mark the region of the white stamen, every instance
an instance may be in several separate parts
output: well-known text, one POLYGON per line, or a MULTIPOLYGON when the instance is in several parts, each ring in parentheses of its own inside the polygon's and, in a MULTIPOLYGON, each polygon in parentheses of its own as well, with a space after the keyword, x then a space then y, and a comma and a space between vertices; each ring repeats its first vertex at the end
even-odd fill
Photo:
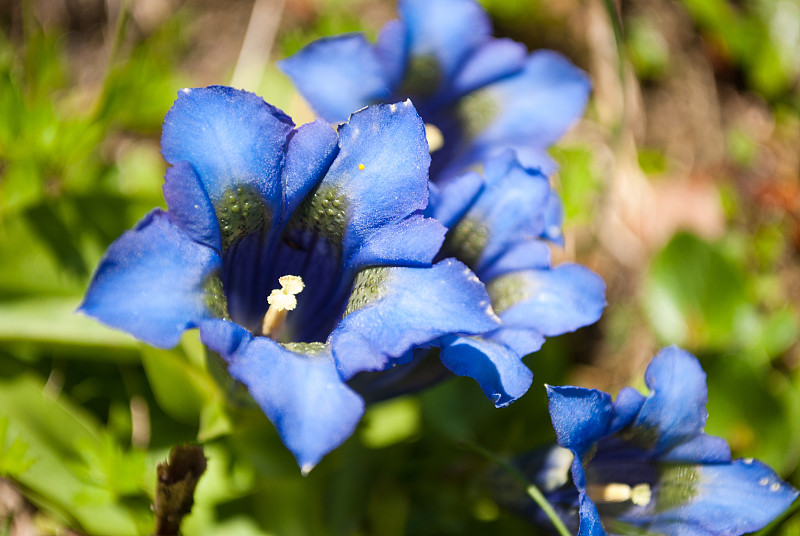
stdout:
POLYGON ((279 283, 282 285, 281 292, 294 295, 300 293, 304 288, 305 284, 300 276, 286 275, 279 278, 279 283))
POLYGON ((606 485, 602 491, 601 497, 606 502, 623 502, 629 500, 631 496, 631 487, 625 484, 617 483, 612 483, 607 485, 606 485))
POLYGON ((631 501, 634 505, 643 506, 648 505, 652 498, 652 492, 650 486, 645 483, 639 484, 633 487, 622 483, 611 483, 604 485, 591 485, 587 486, 587 492, 595 503, 619 503, 627 501, 631 501))
POLYGON ((301 277, 292 275, 286 275, 279 278, 281 289, 273 289, 267 299, 269 306, 262 323, 262 334, 268 337, 279 333, 283 326, 288 311, 294 310, 297 305, 297 300, 295 295, 300 293, 303 289, 305 285, 301 277))

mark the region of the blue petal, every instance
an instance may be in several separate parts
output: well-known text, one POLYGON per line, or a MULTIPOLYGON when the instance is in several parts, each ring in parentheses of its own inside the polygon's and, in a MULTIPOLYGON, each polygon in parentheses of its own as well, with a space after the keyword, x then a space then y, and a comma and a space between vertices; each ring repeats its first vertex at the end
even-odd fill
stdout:
POLYGON ((285 191, 285 200, 283 212, 284 219, 291 215, 307 195, 319 182, 327 171, 334 159, 338 151, 338 137, 336 132, 328 123, 318 120, 302 126, 292 133, 287 145, 285 165, 282 174, 282 179, 285 191))
POLYGON ((641 428, 658 431, 657 451, 664 451, 692 438, 701 432, 705 425, 707 417, 706 405, 707 401, 706 375, 695 357, 682 349, 673 346, 661 350, 652 360, 645 373, 645 383, 651 391, 633 425, 641 428))
POLYGON ((552 258, 550 247, 544 242, 536 240, 529 240, 517 244, 511 245, 491 261, 482 265, 478 271, 479 275, 484 282, 489 282, 496 278, 511 272, 516 272, 526 270, 544 270, 549 269, 552 263, 552 258))
MULTIPOLYGON (((320 185, 320 190, 331 189, 346 198, 343 256, 345 264, 356 255, 365 242, 382 227, 400 226, 407 217, 426 207, 428 192, 427 172, 430 161, 423 124, 410 101, 396 104, 371 106, 352 115, 349 122, 339 127, 340 151, 320 185)), ((418 262, 430 262, 438 250, 424 251, 418 262)), ((415 236, 406 236, 406 240, 415 240, 415 236)))
POLYGON ((580 503, 579 510, 580 522, 578 536, 608 536, 601 522, 599 514, 596 507, 586 493, 582 492, 580 495, 580 503))
POLYGON ((434 57, 437 61, 442 80, 450 81, 466 58, 479 46, 490 37, 491 27, 487 14, 474 0, 440 0, 433 2, 426 0, 402 0, 397 8, 408 29, 409 53, 410 57, 434 57))
POLYGON ((499 115, 477 139, 476 143, 505 140, 522 145, 544 148, 558 140, 574 122, 581 117, 588 101, 590 85, 586 74, 561 55, 553 51, 541 50, 530 54, 523 71, 486 88, 501 106, 499 115))
POLYGON ((598 320, 605 305, 605 285, 599 276, 581 265, 573 264, 563 264, 551 270, 531 270, 506 275, 517 279, 520 286, 518 298, 522 300, 505 310, 498 310, 504 324, 514 327, 527 327, 535 329, 548 336, 559 335, 590 324, 598 320))
POLYGON ((537 351, 541 348, 545 341, 545 337, 534 330, 527 329, 511 328, 503 326, 483 336, 484 337, 498 343, 505 345, 520 356, 524 356, 537 351))
POLYGON ((291 120, 282 112, 254 94, 222 86, 182 90, 165 118, 161 141, 163 155, 169 164, 185 161, 191 164, 204 186, 212 203, 217 204, 226 192, 241 186, 250 186, 272 209, 273 216, 279 216, 282 200, 280 173, 283 164, 286 139, 293 126, 291 120))
POLYGON ((533 374, 522 362, 520 355, 503 345, 481 337, 467 337, 447 336, 441 343, 440 359, 447 368, 457 375, 471 377, 477 381, 486 396, 498 407, 505 407, 528 391, 532 382, 533 374))
MULTIPOLYGON (((579 494, 579 527, 578 536, 607 536, 601 521, 599 513, 595 505, 587 494, 586 489, 587 484, 586 477, 582 463, 582 450, 577 452, 577 454, 573 460, 571 470, 574 484, 578 490, 579 494)), ((605 412, 605 407, 602 403, 598 405, 599 400, 595 401, 589 403, 596 406, 603 412, 605 412)), ((594 393, 605 394, 592 390, 590 397, 594 398, 594 393)), ((580 389, 568 387, 563 389, 580 389)), ((583 388, 582 391, 590 391, 583 388)), ((552 395, 548 390, 548 396, 552 395)), ((578 408, 581 409, 592 409, 590 408, 578 408)), ((551 409, 551 419, 553 414, 551 409)), ((586 448, 581 445, 581 449, 586 448)), ((569 409, 569 406, 563 409, 569 409)))
POLYGON ((429 266, 433 257, 439 250, 444 239, 446 230, 443 225, 436 220, 422 217, 421 215, 413 215, 392 226, 380 227, 364 239, 360 248, 353 253, 349 261, 349 269, 357 269, 365 266, 381 265, 429 266))
POLYGON ((614 414, 609 429, 609 434, 615 433, 630 424, 639 412, 645 400, 644 396, 633 388, 625 387, 620 392, 614 402, 614 414))
POLYGON ((221 268, 221 260, 213 249, 195 242, 170 221, 166 213, 156 209, 143 218, 134 229, 126 232, 110 246, 97 269, 79 310, 110 326, 123 330, 152 345, 165 348, 173 347, 178 343, 183 331, 196 326, 198 322, 211 316, 206 304, 206 293, 204 286, 208 278, 221 268))
POLYGON ((448 259, 428 268, 384 267, 372 272, 368 270, 360 274, 350 301, 353 306, 331 335, 330 343, 341 374, 346 380, 361 371, 383 370, 391 362, 416 346, 431 344, 433 340, 448 334, 474 335, 494 329, 500 324, 489 305, 489 299, 484 287, 464 265, 452 259, 448 259))
MULTIPOLYGON (((582 462, 582 449, 574 458, 572 462, 571 469, 573 482, 579 493, 579 525, 578 536, 607 536, 601 521, 600 516, 595 504, 591 500, 586 491, 587 484, 586 477, 582 462)), ((606 394, 592 390, 590 396, 594 397, 595 392, 605 396, 606 394)), ((581 388, 566 387, 568 388, 554 388, 557 389, 563 389, 576 390, 581 388)), ((606 410, 604 406, 601 402, 600 406, 603 412, 606 410)), ((551 397, 551 390, 548 385, 548 396, 551 397)), ((569 405, 562 410, 570 410, 569 405)), ((589 404, 597 405, 595 401, 589 404)), ((551 409, 551 418, 554 413, 551 409)), ((581 391, 590 391, 585 389, 581 389, 581 391)), ((579 397, 584 394, 578 393, 579 397)), ((581 445, 581 449, 586 448, 581 445)))
POLYGON ((559 170, 559 166, 547 152, 545 147, 539 147, 516 144, 511 144, 520 162, 524 167, 531 169, 535 169, 544 175, 549 177, 559 170))
POLYGON ((552 172, 556 167, 544 150, 563 135, 582 115, 588 100, 590 85, 586 75, 562 56, 552 51, 537 51, 530 55, 522 71, 468 94, 457 103, 456 114, 462 121, 462 129, 468 136, 446 167, 437 174, 436 182, 447 182, 455 174, 508 148, 514 149, 520 162, 527 168, 537 168, 546 175, 552 172))
POLYGON ((606 435, 613 416, 613 407, 610 395, 601 391, 569 386, 558 387, 547 386, 549 412, 559 445, 576 453, 576 462, 580 463, 582 456, 591 445, 606 435))
POLYGON ((468 172, 440 187, 431 184, 433 197, 430 203, 433 216, 449 228, 456 224, 463 216, 478 196, 484 186, 484 178, 477 172, 468 172))
POLYGON ((542 236, 552 242, 562 246, 564 245, 564 239, 562 231, 563 215, 563 206, 560 198, 555 192, 551 191, 546 203, 544 214, 544 231, 542 236))
POLYGON ((212 204, 202 184, 190 165, 186 162, 178 162, 166 171, 163 193, 169 209, 170 220, 177 225, 194 240, 216 250, 221 251, 221 238, 219 224, 212 204))
POLYGON ((241 326, 231 321, 219 318, 205 319, 198 325, 200 333, 201 341, 208 349, 223 356, 233 355, 243 344, 248 344, 252 337, 251 333, 241 326))
POLYGON ((391 94, 388 78, 380 63, 379 58, 362 34, 350 34, 336 37, 320 39, 306 46, 294 55, 277 63, 280 69, 290 77, 300 92, 318 114, 327 121, 334 123, 344 122, 351 113, 369 104, 387 100, 391 94))
POLYGON ((401 20, 392 20, 385 24, 379 33, 374 49, 382 67, 386 77, 388 87, 395 88, 400 84, 404 73, 407 59, 407 47, 406 28, 404 24, 401 20))
POLYGON ((798 492, 779 478, 769 467, 756 460, 735 460, 732 464, 714 464, 694 467, 699 476, 696 495, 687 504, 656 514, 649 528, 655 532, 671 536, 717 535, 734 536, 759 530, 785 511, 798 496, 798 492))
POLYGON ((542 234, 545 224, 545 212, 551 191, 547 178, 535 171, 522 168, 510 150, 485 162, 486 185, 463 219, 475 222, 487 230, 488 238, 475 269, 479 275, 484 267, 506 252, 510 246, 516 243, 537 239, 542 234))
POLYGON ((729 463, 731 460, 731 454, 730 449, 726 440, 722 438, 707 435, 702 433, 685 442, 680 443, 667 452, 660 455, 659 460, 664 462, 679 463, 701 463, 705 464, 718 463, 729 463))
POLYGON ((453 81, 453 92, 462 95, 521 70, 524 66, 527 51, 524 45, 508 39, 490 39, 477 49, 460 68, 453 81))
POLYGON ((252 396, 276 428, 283 442, 296 458, 303 473, 308 473, 324 455, 337 447, 351 435, 364 412, 364 402, 339 377, 333 360, 328 350, 309 355, 292 352, 270 339, 255 336, 248 344, 242 346, 232 355, 225 356, 229 363, 229 373, 246 386, 252 396))

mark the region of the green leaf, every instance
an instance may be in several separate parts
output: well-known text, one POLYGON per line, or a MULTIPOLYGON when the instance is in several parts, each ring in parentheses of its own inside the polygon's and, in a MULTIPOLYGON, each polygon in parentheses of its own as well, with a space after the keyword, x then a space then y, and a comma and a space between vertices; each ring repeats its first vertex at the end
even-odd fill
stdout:
POLYGON ((564 207, 564 219, 568 225, 591 221, 595 212, 595 207, 602 189, 602 181, 595 166, 593 154, 589 147, 577 146, 570 147, 554 147, 549 151, 560 166, 557 189, 561 196, 564 207))
POLYGON ((361 440, 367 446, 373 448, 380 448, 388 446, 413 438, 419 434, 421 421, 419 401, 415 398, 403 397, 370 406, 364 418, 365 426, 361 430, 361 440))
POLYGON ((707 433, 723 437, 729 442, 736 458, 742 456, 755 457, 768 464, 780 473, 785 473, 795 467, 800 439, 795 407, 797 403, 795 387, 781 374, 759 365, 744 355, 722 355, 703 360, 703 366, 706 372, 709 392, 707 433))
MULTIPOLYGON (((75 310, 81 298, 73 298, 34 298, 14 301, 0 302, 0 342, 34 342, 48 344, 87 346, 132 350, 136 349, 138 343, 131 337, 121 332, 105 327, 95 320, 76 313, 75 310)), ((107 352, 108 357, 118 360, 130 361, 136 359, 137 354, 133 352, 118 352, 107 352)))
POLYGON ((30 455, 35 461, 28 470, 14 477, 29 491, 26 496, 41 508, 55 512, 64 519, 71 519, 90 534, 126 536, 138 536, 136 514, 118 502, 116 497, 110 490, 98 485, 84 469, 82 461, 83 449, 90 445, 99 450, 101 437, 99 424, 93 417, 64 398, 52 399, 44 392, 44 382, 39 378, 29 375, 20 375, 10 378, 0 378, 0 407, 8 417, 11 431, 28 444, 30 455))
POLYGON ((663 343, 674 343, 694 348, 722 348, 729 345, 737 320, 749 306, 747 293, 746 276, 740 267, 724 256, 718 247, 688 233, 678 233, 653 260, 646 275, 644 298, 644 307, 653 330, 663 343))
POLYGON ((27 455, 29 447, 21 438, 17 437, 6 446, 8 433, 9 421, 7 418, 0 416, 0 476, 13 477, 18 476, 30 468, 36 460, 27 455))
POLYGON ((199 423, 198 440, 204 441, 230 433, 233 428, 227 409, 225 394, 206 368, 206 361, 203 355, 204 351, 196 332, 191 331, 184 334, 180 346, 172 350, 163 350, 141 344, 142 360, 152 391, 160 407, 171 417, 179 421, 191 424, 199 423))

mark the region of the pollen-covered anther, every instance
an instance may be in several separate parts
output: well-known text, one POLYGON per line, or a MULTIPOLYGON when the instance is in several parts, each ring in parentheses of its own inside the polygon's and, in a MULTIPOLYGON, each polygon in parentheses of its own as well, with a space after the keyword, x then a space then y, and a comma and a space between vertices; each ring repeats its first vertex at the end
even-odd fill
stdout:
POLYGON ((284 324, 287 312, 295 309, 297 305, 297 300, 296 295, 302 291, 305 285, 301 277, 292 275, 286 275, 279 278, 281 288, 272 290, 267 299, 269 306, 262 323, 262 334, 269 337, 276 335, 280 332, 284 324))
POLYGON ((633 487, 631 491, 631 501, 634 505, 641 506, 645 506, 650 503, 652 497, 652 493, 651 489, 649 485, 645 483, 639 484, 633 487))
POLYGON ((645 506, 651 501, 652 493, 650 486, 645 483, 632 487, 626 484, 620 483, 610 483, 603 485, 591 485, 587 486, 587 492, 592 500, 596 503, 600 504, 605 503, 617 503, 629 501, 638 506, 645 506))

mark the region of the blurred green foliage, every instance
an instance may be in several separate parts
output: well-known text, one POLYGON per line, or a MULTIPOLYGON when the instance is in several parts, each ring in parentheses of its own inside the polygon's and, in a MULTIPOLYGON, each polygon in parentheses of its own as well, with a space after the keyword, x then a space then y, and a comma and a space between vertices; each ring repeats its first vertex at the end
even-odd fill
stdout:
POLYGON ((751 87, 769 99, 790 98, 797 106, 799 102, 796 80, 800 72, 800 36, 796 30, 800 25, 800 3, 793 0, 755 0, 737 5, 724 0, 682 0, 685 6, 719 56, 720 61, 728 62, 740 70, 751 87))
MULTIPOLYGON (((160 189, 165 166, 157 151, 160 125, 179 88, 197 82, 180 67, 194 45, 189 29, 203 7, 189 2, 150 31, 131 32, 127 13, 110 37, 98 83, 80 83, 74 63, 89 60, 68 47, 74 38, 65 27, 42 28, 31 9, 22 10, 23 34, 5 24, 0 36, 0 476, 11 479, 30 502, 50 519, 50 534, 67 527, 85 534, 118 536, 150 534, 156 466, 176 443, 201 441, 210 464, 197 489, 195 508, 184 524, 185 535, 451 535, 538 534, 524 519, 498 506, 493 463, 458 445, 469 440, 508 458, 553 441, 542 384, 567 384, 574 364, 590 368, 599 346, 622 344, 632 333, 641 304, 648 334, 663 344, 681 344, 700 356, 710 378, 709 432, 729 438, 736 454, 759 456, 800 486, 800 376, 797 363, 798 307, 786 301, 785 265, 798 266, 782 220, 742 222, 738 216, 746 202, 736 188, 725 189, 731 231, 714 242, 681 232, 660 249, 643 272, 642 298, 610 293, 609 325, 548 341, 542 352, 525 359, 536 375, 531 392, 507 409, 495 410, 470 380, 458 378, 421 393, 371 406, 358 432, 304 479, 263 414, 249 406, 233 403, 194 333, 188 333, 175 350, 157 350, 73 313, 104 248, 154 206, 164 205, 160 189)), ((796 103, 799 47, 782 29, 800 27, 797 1, 732 3, 721 0, 683 0, 703 36, 729 64, 742 71, 748 87, 775 103, 796 103)), ((557 183, 564 201, 567 229, 596 229, 609 184, 592 145, 573 141, 552 151, 561 168, 557 183)), ((570 41, 562 31, 568 17, 548 2, 486 0, 501 32, 529 43, 570 41)), ((378 27, 365 23, 357 0, 319 0, 313 15, 279 32, 276 47, 283 56, 322 35, 363 29, 373 38, 378 27)), ((641 80, 658 81, 674 58, 651 19, 639 14, 626 26, 625 52, 641 80)), ((730 131, 727 151, 738 166, 753 166, 760 148, 745 132, 730 131)), ((282 106, 293 101, 289 84, 270 66, 261 89, 267 99, 282 106)), ((647 173, 660 174, 669 169, 663 152, 654 149, 638 153, 638 162, 647 173)), ((797 516, 776 527, 775 535, 795 535, 800 521, 797 516)))

